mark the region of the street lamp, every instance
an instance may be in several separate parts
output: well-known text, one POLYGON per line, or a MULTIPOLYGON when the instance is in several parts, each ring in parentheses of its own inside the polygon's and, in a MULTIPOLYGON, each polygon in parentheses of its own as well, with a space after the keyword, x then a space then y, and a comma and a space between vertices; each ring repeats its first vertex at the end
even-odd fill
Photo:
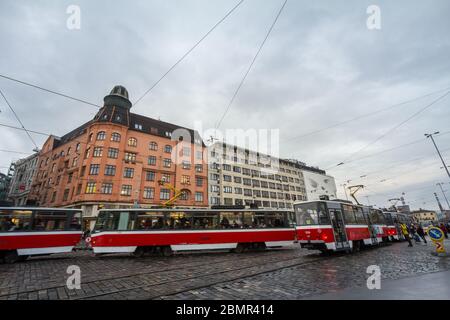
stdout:
POLYGON ((435 147, 440 158, 447 173, 450 179, 450 173, 448 167, 445 163, 443 158, 437 146, 433 137, 433 135, 435 135, 439 134, 439 132, 435 132, 431 134, 425 134, 426 137, 431 139, 435 147))
POLYGON ((448 207, 450 210, 450 205, 445 193, 442 186, 444 183, 437 183, 437 184, 440 188, 443 195, 446 201, 448 207))

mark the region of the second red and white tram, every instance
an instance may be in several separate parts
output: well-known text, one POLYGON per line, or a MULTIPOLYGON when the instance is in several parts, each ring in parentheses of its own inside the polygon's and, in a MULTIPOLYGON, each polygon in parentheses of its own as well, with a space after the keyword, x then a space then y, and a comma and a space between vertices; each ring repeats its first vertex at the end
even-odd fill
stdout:
POLYGON ((273 210, 253 210, 249 209, 237 210, 197 209, 116 209, 114 210, 101 210, 97 219, 90 241, 93 250, 95 254, 112 253, 132 253, 136 256, 140 256, 148 252, 158 252, 168 256, 174 251, 208 250, 217 249, 232 249, 237 252, 241 252, 249 248, 263 248, 278 247, 293 244, 295 240, 294 218, 292 212, 273 210))
POLYGON ((7 263, 12 263, 23 260, 32 255, 41 255, 70 252, 81 239, 82 234, 81 227, 81 210, 69 209, 43 208, 17 208, 7 207, 5 208, 0 208, 0 260, 4 260, 7 263))
POLYGON ((323 252, 334 251, 358 251, 363 245, 374 245, 378 243, 371 230, 368 218, 368 208, 343 201, 311 201, 298 203, 294 204, 294 208, 296 217, 296 224, 297 237, 302 247, 315 250, 319 250, 323 252))

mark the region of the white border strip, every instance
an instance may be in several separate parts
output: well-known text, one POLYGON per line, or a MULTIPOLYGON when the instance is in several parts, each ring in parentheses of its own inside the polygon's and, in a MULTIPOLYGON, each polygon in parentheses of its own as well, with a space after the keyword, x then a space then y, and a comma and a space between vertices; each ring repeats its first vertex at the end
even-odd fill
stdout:
POLYGON ((5 232, 0 233, 0 238, 6 236, 33 236, 52 235, 78 235, 82 236, 82 231, 58 231, 38 232, 34 232, 30 231, 32 232, 5 232))
POLYGON ((65 253, 70 252, 72 251, 74 247, 72 246, 68 246, 64 247, 57 247, 39 248, 35 248, 17 249, 17 252, 19 256, 28 255, 37 255, 46 254, 61 253, 65 253))

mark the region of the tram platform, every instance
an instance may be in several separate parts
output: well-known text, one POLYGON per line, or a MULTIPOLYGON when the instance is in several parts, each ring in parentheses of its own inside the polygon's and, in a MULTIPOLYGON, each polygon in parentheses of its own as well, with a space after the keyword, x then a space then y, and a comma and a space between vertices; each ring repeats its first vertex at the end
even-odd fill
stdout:
POLYGON ((450 300, 450 271, 444 271, 438 272, 395 280, 382 280, 380 290, 370 290, 365 287, 360 287, 348 288, 335 292, 307 298, 309 300, 450 300))

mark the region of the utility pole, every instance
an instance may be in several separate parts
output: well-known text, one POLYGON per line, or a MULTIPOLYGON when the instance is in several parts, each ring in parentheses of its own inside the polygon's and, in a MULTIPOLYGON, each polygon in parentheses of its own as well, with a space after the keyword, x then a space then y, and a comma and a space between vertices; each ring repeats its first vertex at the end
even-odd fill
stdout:
POLYGON ((450 178, 450 173, 448 168, 437 146, 433 137, 433 135, 435 135, 439 134, 439 132, 435 132, 431 134, 426 134, 424 135, 428 138, 431 138, 432 141, 441 160, 449 178, 450 178))
POLYGON ((437 183, 437 184, 440 188, 445 200, 446 200, 447 205, 450 210, 450 205, 448 200, 446 196, 442 186, 444 183, 437 183))
POLYGON ((442 206, 438 197, 437 193, 434 193, 436 200, 438 204, 439 208, 441 212, 441 213, 438 218, 438 220, 441 220, 443 213, 444 215, 444 210, 442 206))

